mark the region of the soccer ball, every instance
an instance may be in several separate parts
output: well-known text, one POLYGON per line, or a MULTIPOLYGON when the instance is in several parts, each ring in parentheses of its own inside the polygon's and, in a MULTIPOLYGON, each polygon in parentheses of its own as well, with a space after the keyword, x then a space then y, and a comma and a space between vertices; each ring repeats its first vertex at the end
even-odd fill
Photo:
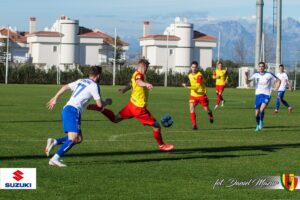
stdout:
POLYGON ((161 124, 165 127, 170 127, 173 123, 173 119, 171 115, 168 114, 164 115, 161 119, 161 124))

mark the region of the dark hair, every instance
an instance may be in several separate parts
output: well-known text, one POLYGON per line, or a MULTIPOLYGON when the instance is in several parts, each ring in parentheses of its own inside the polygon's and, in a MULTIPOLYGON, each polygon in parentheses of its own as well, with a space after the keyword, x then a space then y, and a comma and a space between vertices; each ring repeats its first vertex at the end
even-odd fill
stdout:
POLYGON ((265 68, 265 62, 259 62, 258 65, 264 65, 265 68))
POLYGON ((102 71, 102 68, 99 66, 92 66, 89 70, 89 76, 94 76, 101 75, 102 71))
POLYGON ((198 62, 196 61, 192 61, 191 65, 196 65, 198 68, 198 62))
POLYGON ((150 62, 145 58, 141 58, 138 62, 138 64, 142 64, 146 66, 147 68, 150 64, 150 62))
POLYGON ((278 66, 284 68, 284 66, 285 65, 281 64, 278 66))

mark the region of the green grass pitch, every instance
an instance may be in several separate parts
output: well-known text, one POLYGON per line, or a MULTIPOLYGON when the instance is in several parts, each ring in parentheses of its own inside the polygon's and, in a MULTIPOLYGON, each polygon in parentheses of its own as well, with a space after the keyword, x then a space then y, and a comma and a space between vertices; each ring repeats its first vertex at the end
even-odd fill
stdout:
MULTIPOLYGON (((119 125, 111 123, 99 113, 85 110, 82 116, 83 143, 72 148, 63 159, 69 167, 62 169, 49 166, 43 151, 48 137, 59 137, 64 136, 61 123, 60 112, 69 97, 70 93, 64 94, 52 112, 46 110, 46 103, 55 93, 59 87, 54 85, 0 85, 0 168, 37 168, 37 189, 29 191, 15 190, 0 190, 0 199, 135 199, 271 199, 300 199, 299 191, 291 192, 280 190, 265 190, 261 189, 229 188, 223 187, 212 189, 216 180, 234 178, 245 180, 261 176, 279 176, 283 173, 294 173, 300 176, 300 135, 299 92, 286 92, 286 99, 294 107, 294 112, 290 115, 282 105, 278 115, 272 115, 276 97, 273 95, 265 116, 265 128, 259 133, 255 133, 254 104, 254 90, 226 89, 224 95, 226 102, 225 107, 214 111, 215 123, 211 125, 201 106, 197 106, 197 119, 199 131, 192 131, 189 117, 188 100, 189 91, 183 88, 168 88, 156 87, 150 92, 149 109, 158 120, 163 114, 171 114, 175 120, 172 128, 162 128, 162 133, 166 142, 175 145, 176 150, 172 152, 159 152, 150 128, 142 126, 134 119, 122 121, 119 125)), ((122 95, 117 92, 118 87, 102 86, 101 91, 103 98, 112 97, 114 102, 110 107, 114 112, 118 112, 127 102, 130 93, 122 95)), ((210 88, 208 92, 210 107, 214 108, 215 100, 214 88, 210 88)))

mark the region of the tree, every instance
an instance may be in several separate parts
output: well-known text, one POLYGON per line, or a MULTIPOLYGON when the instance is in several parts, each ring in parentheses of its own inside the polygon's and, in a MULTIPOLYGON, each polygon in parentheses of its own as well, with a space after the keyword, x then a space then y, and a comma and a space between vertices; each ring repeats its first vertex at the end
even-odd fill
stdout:
POLYGON ((248 48, 247 48, 243 37, 239 37, 237 41, 234 44, 234 54, 236 59, 235 59, 238 64, 245 64, 246 62, 246 61, 248 54, 248 48))
POLYGON ((122 65, 126 62, 125 61, 122 57, 124 51, 123 46, 124 46, 122 41, 121 40, 119 36, 117 36, 116 41, 116 64, 118 65, 122 65))
POLYGON ((271 34, 265 33, 264 36, 264 59, 263 57, 264 62, 269 63, 275 63, 275 57, 276 43, 275 39, 271 34))

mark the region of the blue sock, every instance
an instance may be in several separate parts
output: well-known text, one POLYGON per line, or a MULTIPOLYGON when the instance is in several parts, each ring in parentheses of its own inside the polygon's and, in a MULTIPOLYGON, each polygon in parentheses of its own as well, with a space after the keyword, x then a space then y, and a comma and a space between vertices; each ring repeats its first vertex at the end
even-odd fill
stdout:
POLYGON ((277 96, 275 109, 278 110, 279 110, 280 104, 280 97, 279 99, 277 96))
POLYGON ((258 126, 259 124, 260 118, 259 114, 257 117, 256 115, 256 122, 258 126))
POLYGON ((58 138, 56 140, 58 145, 61 144, 65 143, 68 139, 68 136, 64 136, 66 137, 58 138))
POLYGON ((61 157, 69 150, 71 149, 74 144, 74 141, 69 139, 63 143, 56 153, 57 154, 61 157))
POLYGON ((264 111, 262 111, 261 113, 260 111, 259 117, 260 121, 263 121, 264 117, 264 111))

